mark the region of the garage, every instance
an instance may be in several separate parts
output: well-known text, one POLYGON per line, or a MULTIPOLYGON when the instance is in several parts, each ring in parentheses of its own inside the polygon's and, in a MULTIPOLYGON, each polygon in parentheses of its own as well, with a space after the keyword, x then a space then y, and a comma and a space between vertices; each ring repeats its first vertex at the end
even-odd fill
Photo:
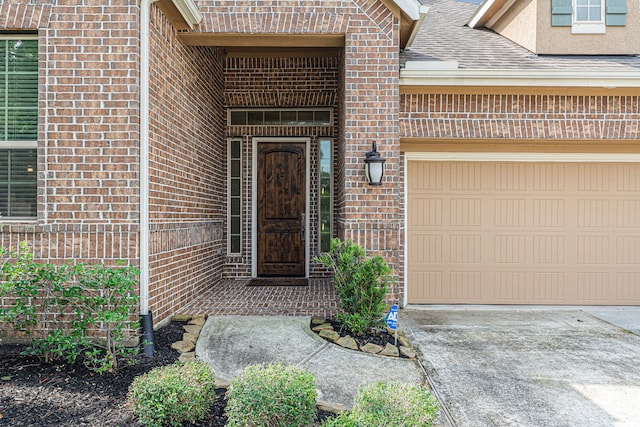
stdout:
POLYGON ((640 305, 640 163, 601 160, 607 155, 573 156, 571 161, 553 159, 530 161, 537 156, 522 154, 517 159, 476 161, 476 155, 464 160, 423 160, 421 156, 406 155, 407 198, 407 303, 414 304, 488 304, 640 305))

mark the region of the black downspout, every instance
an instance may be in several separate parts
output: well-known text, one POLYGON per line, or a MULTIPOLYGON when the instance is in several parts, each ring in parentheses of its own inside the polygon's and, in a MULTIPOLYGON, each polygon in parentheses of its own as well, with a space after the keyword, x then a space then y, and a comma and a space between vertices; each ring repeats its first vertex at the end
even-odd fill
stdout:
POLYGON ((154 335, 152 314, 150 311, 145 315, 141 315, 142 325, 142 334, 143 342, 144 354, 149 357, 153 357, 155 347, 154 342, 154 335))

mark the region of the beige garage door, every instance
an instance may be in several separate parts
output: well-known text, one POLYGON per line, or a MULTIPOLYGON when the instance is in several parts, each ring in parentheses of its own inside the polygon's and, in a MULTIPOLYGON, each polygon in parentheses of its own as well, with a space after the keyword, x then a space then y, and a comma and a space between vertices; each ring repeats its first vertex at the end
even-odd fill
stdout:
POLYGON ((408 275, 408 303, 539 304, 618 304, 640 305, 640 165, 632 163, 553 163, 408 161, 408 275))

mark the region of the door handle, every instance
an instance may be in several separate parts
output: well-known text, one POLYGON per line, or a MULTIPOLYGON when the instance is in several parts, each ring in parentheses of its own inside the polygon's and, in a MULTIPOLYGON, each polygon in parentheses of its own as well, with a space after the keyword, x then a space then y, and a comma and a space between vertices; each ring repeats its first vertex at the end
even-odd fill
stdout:
POLYGON ((301 240, 304 241, 305 241, 306 235, 305 237, 306 231, 306 217, 305 213, 302 213, 301 216, 301 240))

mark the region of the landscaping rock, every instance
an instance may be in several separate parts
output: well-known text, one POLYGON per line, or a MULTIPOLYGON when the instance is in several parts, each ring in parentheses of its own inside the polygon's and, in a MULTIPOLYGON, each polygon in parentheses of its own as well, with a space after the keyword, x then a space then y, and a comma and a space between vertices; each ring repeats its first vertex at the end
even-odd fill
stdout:
POLYGON ((358 347, 356 342, 354 338, 350 336, 344 336, 339 339, 336 343, 342 347, 347 348, 353 350, 358 350, 358 347))
POLYGON ((376 354, 380 353, 383 349, 384 348, 380 346, 372 343, 368 343, 360 349, 364 352, 372 354, 376 354))
POLYGON ((185 330, 185 331, 194 335, 199 336, 202 326, 194 325, 187 325, 182 328, 185 330))
POLYGON ((179 358, 178 360, 182 363, 186 363, 186 362, 195 360, 195 352, 191 351, 193 352, 182 353, 179 358))
POLYGON ((315 326, 327 323, 327 319, 319 317, 313 317, 311 320, 311 324, 315 326))
POLYGON ((183 341, 189 341, 194 343, 195 344, 197 342, 198 336, 187 332, 183 334, 183 341))
POLYGON ((195 348, 195 343, 188 341, 178 341, 172 344, 171 343, 171 348, 179 352, 180 353, 185 353, 192 352, 195 348))
POLYGON ((340 335, 338 333, 331 329, 323 329, 325 330, 320 330, 319 335, 321 337, 335 343, 340 339, 340 335))
POLYGON ((398 335, 398 342, 401 346, 408 347, 408 348, 411 347, 411 344, 409 340, 404 333, 398 335))
POLYGON ((195 325, 200 326, 202 327, 204 325, 205 321, 206 320, 204 316, 200 315, 199 316, 195 316, 189 321, 189 325, 195 325))
POLYGON ((312 328, 313 331, 318 332, 319 332, 323 330, 333 330, 333 326, 331 324, 327 323, 323 323, 312 328))
POLYGON ((387 356, 395 357, 399 357, 399 352, 397 347, 391 344, 387 343, 385 347, 379 354, 387 356))
POLYGON ((416 354, 411 348, 404 346, 400 346, 399 350, 402 355, 410 359, 414 359, 416 358, 416 354))
POLYGON ((173 317, 172 315, 172 320, 176 322, 187 322, 191 320, 193 316, 191 315, 174 315, 173 317))

